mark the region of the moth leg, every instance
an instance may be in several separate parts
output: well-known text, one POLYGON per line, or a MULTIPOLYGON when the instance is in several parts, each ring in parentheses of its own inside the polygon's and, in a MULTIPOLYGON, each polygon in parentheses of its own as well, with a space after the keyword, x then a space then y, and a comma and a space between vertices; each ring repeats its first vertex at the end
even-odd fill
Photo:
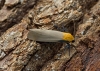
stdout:
POLYGON ((54 24, 53 22, 53 27, 58 30, 59 30, 58 24, 54 24))
POLYGON ((66 48, 68 48, 69 55, 70 57, 70 44, 68 42, 65 47, 66 48))
POLYGON ((67 28, 62 25, 60 29, 62 32, 68 32, 67 28))

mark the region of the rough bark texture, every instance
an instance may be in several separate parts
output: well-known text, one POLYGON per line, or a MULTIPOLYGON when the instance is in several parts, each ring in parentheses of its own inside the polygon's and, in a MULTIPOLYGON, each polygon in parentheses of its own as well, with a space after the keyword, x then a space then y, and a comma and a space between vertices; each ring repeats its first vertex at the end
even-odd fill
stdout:
POLYGON ((0 0, 0 48, 0 71, 100 71, 100 0, 0 0), (76 46, 71 46, 71 51, 69 57, 69 52, 68 50, 64 48, 65 44, 60 42, 54 43, 40 43, 27 39, 27 34, 29 30, 29 29, 34 28, 43 29, 47 29, 58 30, 52 26, 57 25, 58 25, 59 28, 63 27, 68 30, 66 31, 72 33, 75 37, 75 43, 72 44, 76 46))

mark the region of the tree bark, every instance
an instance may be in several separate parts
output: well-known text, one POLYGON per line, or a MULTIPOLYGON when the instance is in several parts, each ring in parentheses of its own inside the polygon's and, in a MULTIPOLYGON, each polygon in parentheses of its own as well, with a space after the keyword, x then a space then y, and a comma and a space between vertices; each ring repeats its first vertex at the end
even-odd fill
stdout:
POLYGON ((1 0, 0 3, 0 52, 0 71, 100 71, 100 1, 98 0, 1 0), (46 29, 57 30, 61 31, 65 29, 68 29, 64 31, 66 32, 70 32, 75 38, 75 43, 72 43, 70 50, 70 56, 69 54, 69 50, 63 47, 67 44, 61 42, 51 43, 47 43, 41 42, 41 43, 29 40, 27 37, 27 35, 29 31, 29 29, 36 29, 34 28, 41 29, 46 29), (58 25, 58 28, 55 28, 54 25, 58 25))

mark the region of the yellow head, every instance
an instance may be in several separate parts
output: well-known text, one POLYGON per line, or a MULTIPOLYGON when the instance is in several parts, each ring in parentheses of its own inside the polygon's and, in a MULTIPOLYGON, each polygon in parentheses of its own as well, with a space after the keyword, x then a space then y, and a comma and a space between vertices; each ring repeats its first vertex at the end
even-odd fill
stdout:
POLYGON ((74 37, 69 33, 63 33, 63 39, 64 41, 73 42, 74 41, 74 37))

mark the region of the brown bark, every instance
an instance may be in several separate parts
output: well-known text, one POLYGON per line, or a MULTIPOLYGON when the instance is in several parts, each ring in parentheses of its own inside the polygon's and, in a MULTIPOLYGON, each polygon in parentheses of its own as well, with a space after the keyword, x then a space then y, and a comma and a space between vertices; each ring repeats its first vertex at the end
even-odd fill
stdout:
POLYGON ((100 1, 98 0, 1 0, 0 3, 0 51, 0 71, 100 71, 100 23, 100 1), (68 30, 66 31, 72 33, 75 37, 75 43, 72 44, 76 46, 71 46, 71 51, 69 57, 69 52, 68 50, 64 48, 65 44, 61 42, 51 43, 40 43, 27 39, 27 34, 30 28, 31 29, 37 28, 42 29, 47 29, 58 30, 52 26, 55 24, 58 25, 59 28, 63 27, 68 30))

